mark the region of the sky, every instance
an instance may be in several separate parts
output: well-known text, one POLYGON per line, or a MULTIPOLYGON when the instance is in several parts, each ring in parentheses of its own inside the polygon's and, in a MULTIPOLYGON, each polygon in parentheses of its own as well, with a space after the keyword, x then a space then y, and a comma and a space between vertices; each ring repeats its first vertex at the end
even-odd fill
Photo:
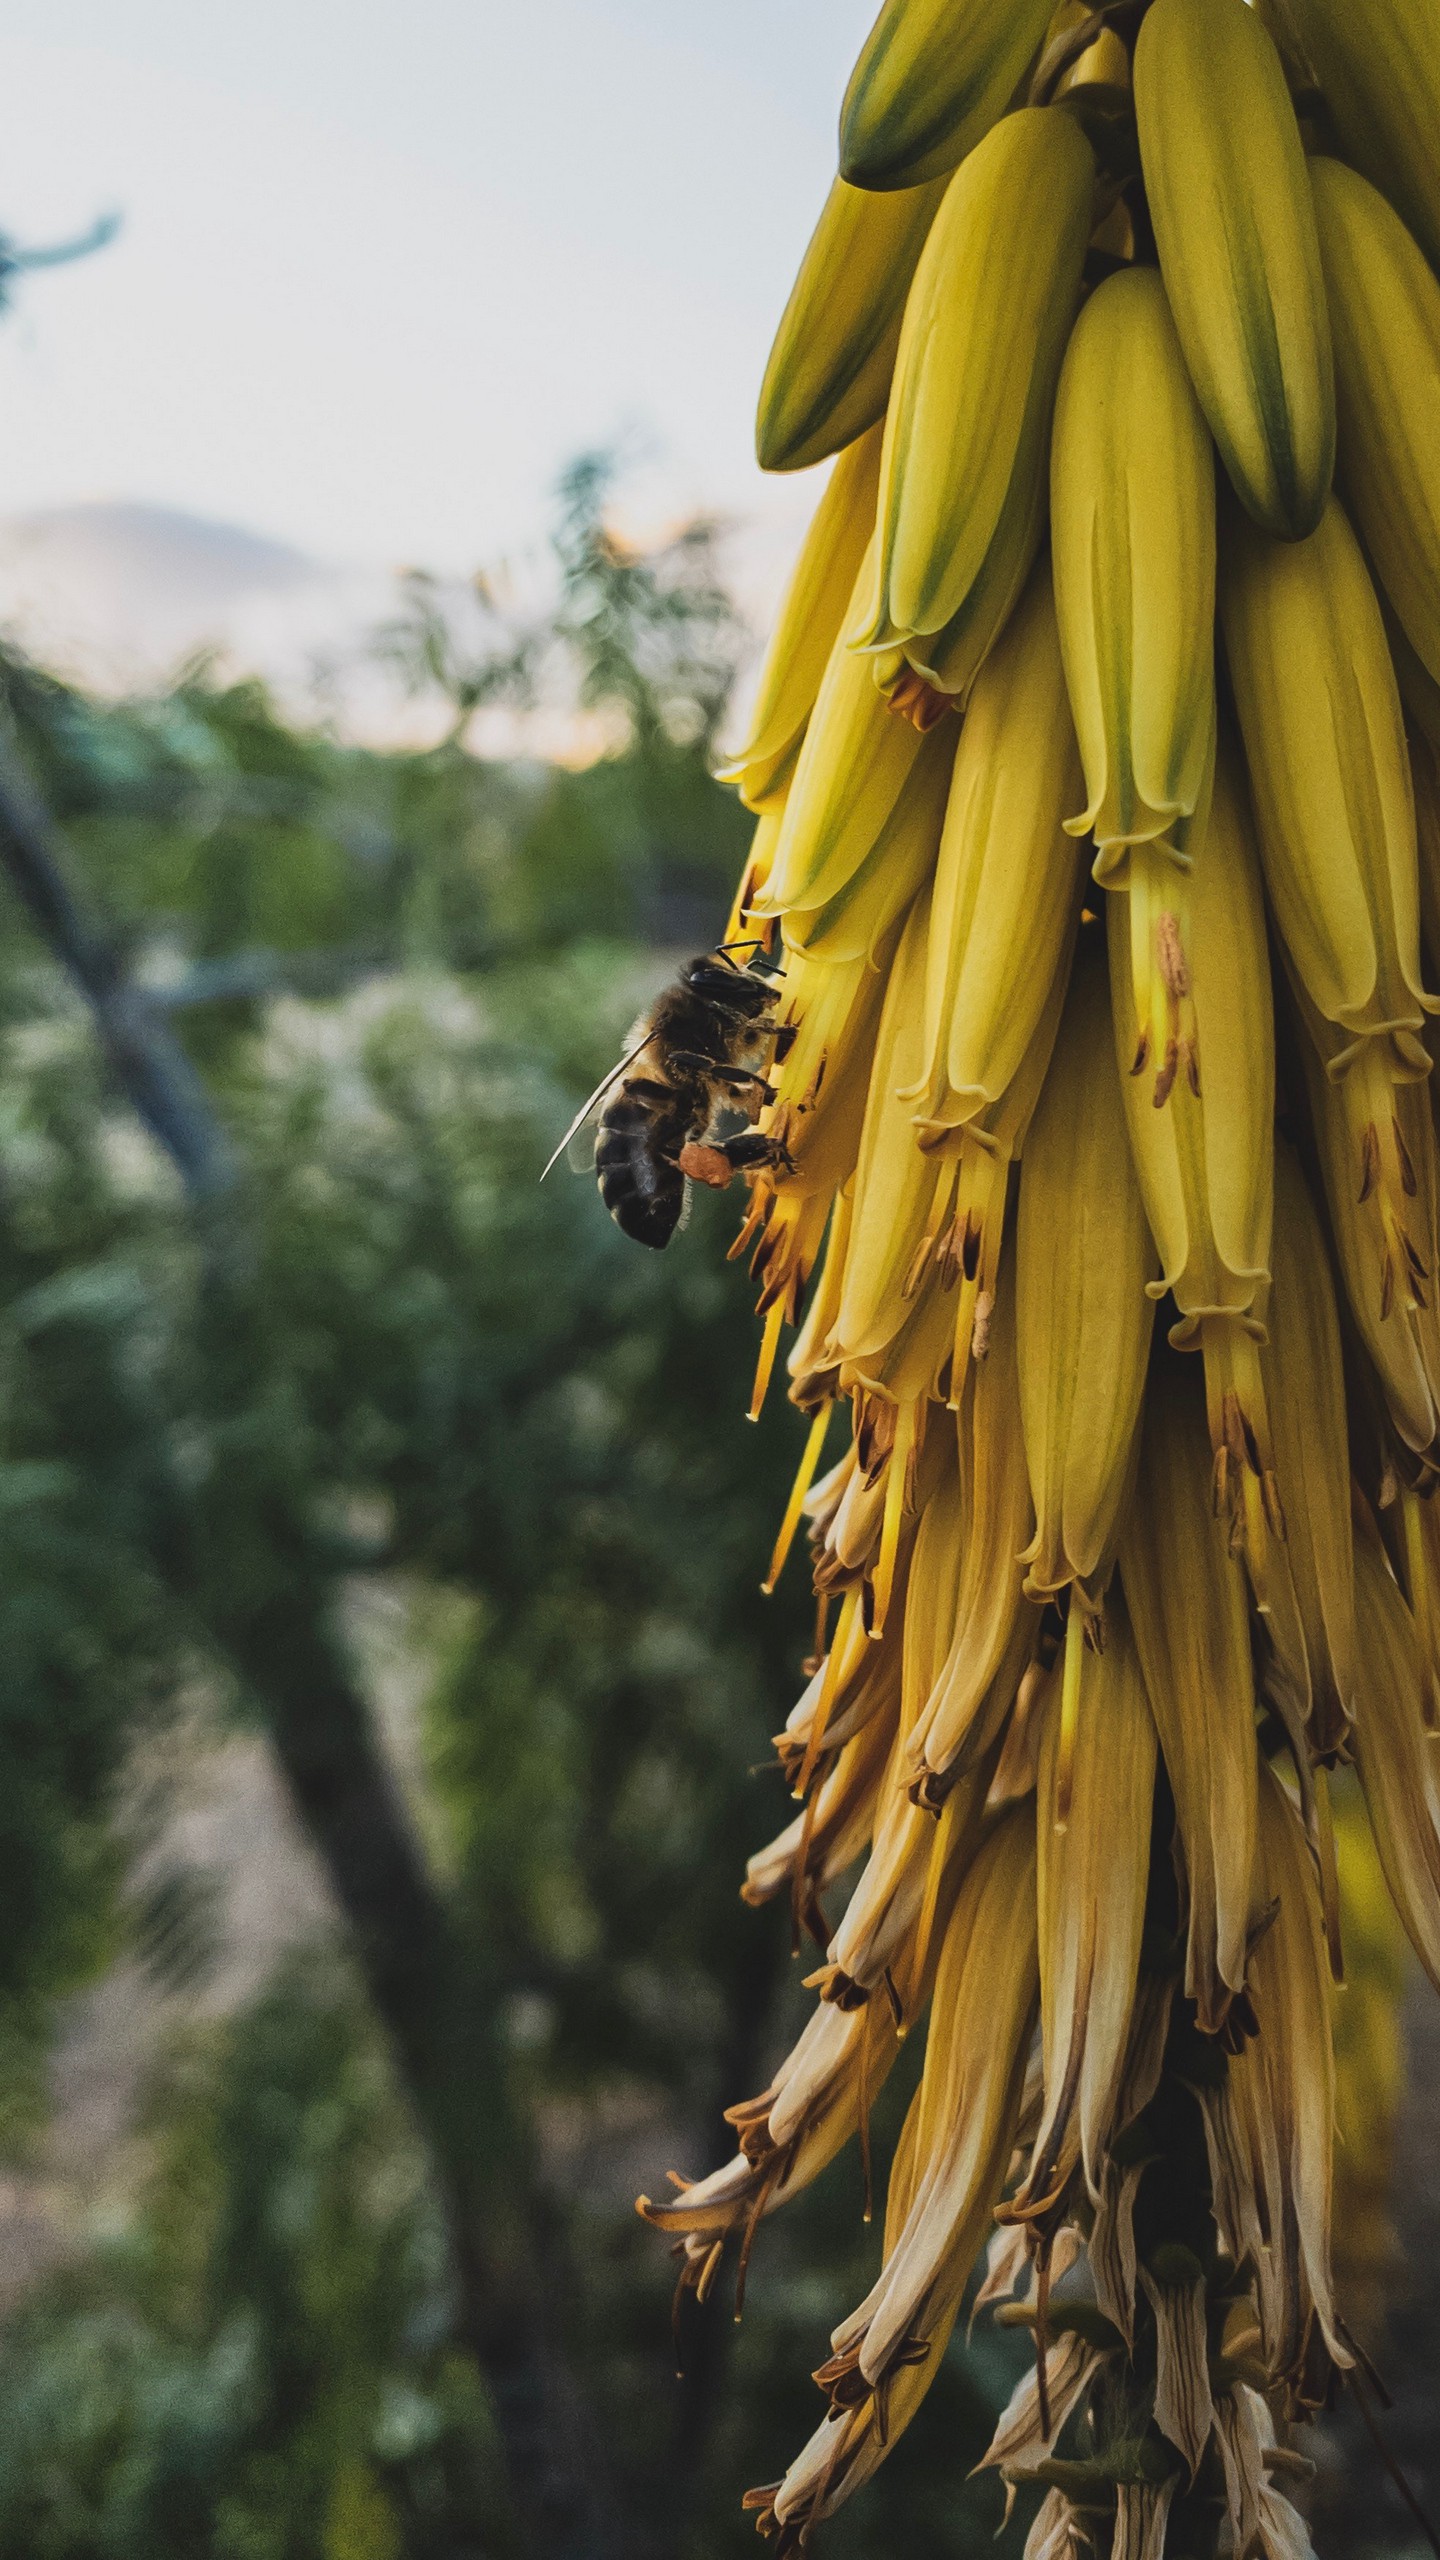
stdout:
POLYGON ((754 401, 770 338, 833 171, 836 108, 874 0, 245 0, 20 0, 0 32, 0 229, 24 242, 65 235, 109 208, 124 216, 118 242, 86 264, 26 280, 0 337, 0 512, 136 499, 252 527, 327 560, 463 568, 513 552, 534 534, 561 463, 583 446, 625 437, 656 508, 710 506, 760 523, 801 522, 809 490, 762 483, 750 453, 754 401))

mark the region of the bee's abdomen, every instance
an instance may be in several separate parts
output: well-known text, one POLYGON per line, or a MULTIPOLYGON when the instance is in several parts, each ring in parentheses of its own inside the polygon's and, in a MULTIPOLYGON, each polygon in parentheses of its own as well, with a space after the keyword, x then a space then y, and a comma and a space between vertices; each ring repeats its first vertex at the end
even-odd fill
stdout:
POLYGON ((628 1237, 655 1249, 664 1249, 676 1230, 684 1203, 685 1182, 673 1157, 686 1137, 689 1114, 671 1088, 648 1078, 638 1078, 622 1087, 601 1114, 595 1152, 598 1187, 608 1212, 628 1237))

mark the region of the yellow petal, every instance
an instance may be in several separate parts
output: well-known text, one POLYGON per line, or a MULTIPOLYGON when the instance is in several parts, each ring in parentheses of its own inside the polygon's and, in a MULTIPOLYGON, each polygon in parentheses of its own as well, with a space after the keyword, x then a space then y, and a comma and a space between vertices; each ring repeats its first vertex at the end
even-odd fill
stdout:
POLYGON ((1127 2053, 1144 1923, 1157 1743, 1156 1732, 1127 1619, 1118 1606, 1110 1615, 1103 1652, 1085 1657, 1078 1729, 1062 1819, 1059 1720, 1049 1718, 1041 1745, 1037 1825, 1041 2004, 1045 2076, 1045 2113, 1015 2209, 1038 2212, 1060 2191, 1082 2156, 1092 2193, 1097 2192, 1127 2053))
POLYGON ((805 255, 768 360, 757 414, 756 449, 763 470, 803 469, 850 444, 884 415, 909 286, 944 190, 943 181, 880 197, 835 180, 805 255))
POLYGON ((986 1357, 971 1372, 958 1420, 966 1532, 959 1574, 953 1640, 909 1737, 908 1756, 914 1778, 944 1777, 952 1768, 989 1701, 1001 1716, 1009 1707, 1038 1631, 1038 1613, 1024 1597, 1022 1556, 1031 1536, 1033 1517, 1020 1416, 1013 1290, 1003 1289, 997 1298, 986 1357))
POLYGON ((1154 0, 1141 28, 1134 59, 1135 108, 1144 178, 1164 282, 1195 389, 1236 492, 1256 521, 1291 540, 1312 532, 1331 486, 1336 434, 1331 346, 1315 221, 1301 139, 1280 59, 1258 15, 1240 0, 1154 0))
POLYGON ((1359 1678, 1354 1743, 1356 1760, 1379 1855, 1392 1898, 1409 1938, 1433 1982, 1440 1988, 1440 1801, 1434 1745, 1425 1732, 1421 1691, 1422 1672, 1414 1623, 1373 1528, 1357 1541, 1356 1584, 1359 1643, 1359 1678))
POLYGON ((873 683, 866 664, 848 646, 843 634, 833 646, 787 794, 783 819, 760 912, 783 915, 792 908, 812 910, 825 906, 852 880, 876 845, 925 746, 934 752, 937 740, 925 741, 910 723, 892 713, 873 683))
POLYGON ((1160 278, 1155 270, 1133 266, 1100 284, 1084 307, 1070 340, 1057 393, 1051 460, 1051 517, 1055 591, 1065 669, 1089 797, 1071 831, 1093 835, 1100 851, 1169 835, 1177 820, 1193 816, 1205 785, 1215 718, 1214 650, 1215 536, 1214 465, 1209 435, 1189 381, 1160 278))
POLYGON ((1436 167, 1435 134, 1440 122, 1440 72, 1430 0, 1387 0, 1358 14, 1351 0, 1282 0, 1281 13, 1317 76, 1347 157, 1394 203, 1434 265, 1440 266, 1440 174, 1436 167))
POLYGON ((1344 480, 1348 504, 1385 590, 1411 642, 1432 677, 1440 681, 1440 446, 1433 423, 1440 412, 1440 284, 1402 221, 1374 186, 1336 160, 1316 157, 1310 164, 1334 338, 1344 480))
POLYGON ((1008 629, 978 678, 960 737, 935 880, 925 981, 923 1065, 905 1086, 923 1119, 954 1127, 979 1116, 1005 1092, 1018 1070, 1045 1005, 1074 921, 1083 865, 1064 823, 1077 786, 1079 767, 1061 661, 1048 563, 1041 562, 1008 629))
POLYGON ((760 674, 746 742, 720 771, 718 779, 736 786, 746 806, 759 811, 782 799, 832 650, 841 633, 874 527, 881 439, 879 422, 839 456, 813 519, 779 611, 760 674))
POLYGON ((1046 1085, 1028 1135, 1021 1176, 1016 1247, 1017 1344, 1025 1446, 1038 1527, 1027 1556, 1027 1590, 1039 1598, 1078 1580, 1096 1600, 1109 1568, 1121 1505, 1132 1469, 1154 1314, 1147 1287, 1156 1275, 1156 1260, 1131 1157, 1114 1054, 1104 953, 1090 933, 1082 936, 1068 1003, 1046 1085))
POLYGON ((966 0, 958 9, 952 0, 886 0, 852 75, 841 112, 841 170, 858 187, 887 189, 954 169, 1003 112, 1046 32, 1052 0, 966 0))
POLYGON ((1042 480, 1047 456, 1033 434, 1037 418, 1048 428, 1058 370, 1077 301, 1094 188, 1094 159, 1077 123, 1063 108, 1021 109, 998 123, 952 179, 919 265, 906 310, 882 456, 877 569, 872 604, 857 634, 864 644, 887 649, 917 634, 940 632, 959 613, 983 569, 1006 504, 1021 449, 1042 480))
POLYGON ((1415 820, 1398 691, 1378 603, 1355 536, 1337 500, 1330 501, 1318 530, 1302 543, 1279 543, 1237 519, 1225 530, 1220 581, 1224 636, 1251 780, 1267 889, 1286 951, 1314 1009, 1346 1039, 1335 1073, 1369 1040, 1385 1044, 1400 1071, 1424 1076, 1429 1066, 1418 1037, 1428 1008, 1421 981, 1415 820))

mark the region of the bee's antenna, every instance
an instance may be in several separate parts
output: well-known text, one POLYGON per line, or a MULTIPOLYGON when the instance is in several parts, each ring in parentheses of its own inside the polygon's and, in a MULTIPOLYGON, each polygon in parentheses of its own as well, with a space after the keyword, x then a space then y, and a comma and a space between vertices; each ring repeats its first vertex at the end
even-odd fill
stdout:
POLYGON ((767 937, 761 936, 725 942, 715 947, 719 953, 727 954, 734 951, 763 949, 767 947, 767 937))

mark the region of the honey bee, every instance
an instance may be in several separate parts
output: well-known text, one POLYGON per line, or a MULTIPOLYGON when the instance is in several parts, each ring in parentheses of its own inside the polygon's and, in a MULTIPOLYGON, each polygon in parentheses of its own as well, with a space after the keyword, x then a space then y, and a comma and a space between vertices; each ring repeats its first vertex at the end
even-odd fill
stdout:
POLYGON ((595 1160, 600 1195, 622 1233, 656 1250, 665 1249, 680 1222, 689 1180, 723 1189, 738 1172, 776 1166, 791 1169, 784 1144, 752 1127, 731 1136, 718 1133, 726 1113, 754 1119, 772 1095, 765 1070, 793 1044, 795 1028, 772 1021, 780 990, 772 983, 735 963, 725 946, 687 962, 634 1029, 628 1051, 590 1095, 546 1165, 542 1181, 599 1104, 595 1160))

